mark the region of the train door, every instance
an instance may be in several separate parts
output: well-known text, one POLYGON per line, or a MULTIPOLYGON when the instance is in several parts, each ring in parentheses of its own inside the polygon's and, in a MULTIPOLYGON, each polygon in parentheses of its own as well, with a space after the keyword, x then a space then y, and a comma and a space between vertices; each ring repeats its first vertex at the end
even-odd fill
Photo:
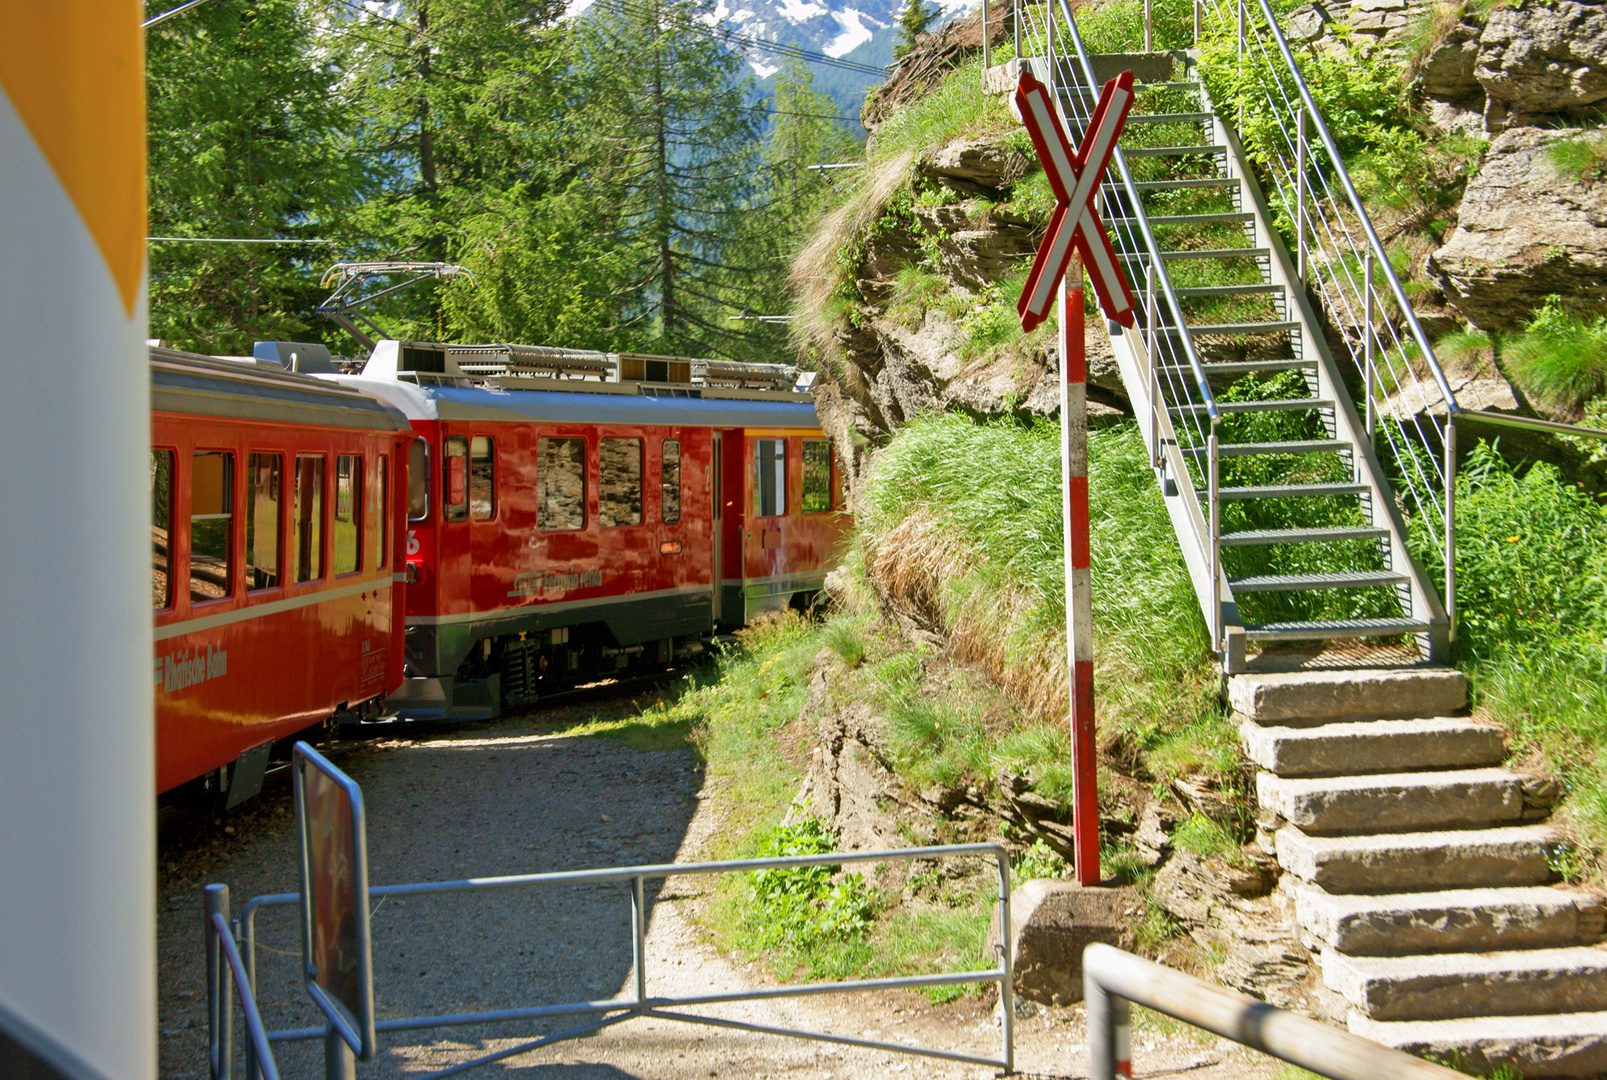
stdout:
POLYGON ((712 619, 717 626, 722 619, 722 551, 723 511, 722 432, 715 431, 712 435, 712 458, 711 462, 712 504, 712 619))

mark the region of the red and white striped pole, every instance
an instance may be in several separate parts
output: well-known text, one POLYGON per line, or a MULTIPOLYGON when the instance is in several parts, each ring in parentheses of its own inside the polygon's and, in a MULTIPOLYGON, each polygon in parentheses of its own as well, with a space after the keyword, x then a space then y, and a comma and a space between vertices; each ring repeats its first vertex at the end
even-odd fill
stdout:
POLYGON ((1061 386, 1062 469, 1064 497, 1064 550, 1067 604, 1066 623, 1073 772, 1075 875, 1079 884, 1090 885, 1100 881, 1098 800, 1093 693, 1093 652, 1091 603, 1089 489, 1088 482, 1086 385, 1087 373, 1082 287, 1068 288, 1067 279, 1082 280, 1081 260, 1074 259, 1058 290, 1058 342, 1063 376, 1061 386))

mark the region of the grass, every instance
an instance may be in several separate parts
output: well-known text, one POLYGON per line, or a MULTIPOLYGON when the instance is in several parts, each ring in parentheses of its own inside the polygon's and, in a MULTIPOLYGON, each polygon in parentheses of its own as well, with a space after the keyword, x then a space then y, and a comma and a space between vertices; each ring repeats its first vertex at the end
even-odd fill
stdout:
POLYGON ((1593 184, 1607 177, 1607 137, 1600 130, 1593 130, 1555 142, 1547 148, 1546 157, 1549 164, 1563 177, 1578 183, 1593 184))
POLYGON ((1565 306, 1560 296, 1549 296, 1522 333, 1502 343, 1502 359, 1518 384, 1536 398, 1565 413, 1578 415, 1589 400, 1607 392, 1607 314, 1578 312, 1565 306))

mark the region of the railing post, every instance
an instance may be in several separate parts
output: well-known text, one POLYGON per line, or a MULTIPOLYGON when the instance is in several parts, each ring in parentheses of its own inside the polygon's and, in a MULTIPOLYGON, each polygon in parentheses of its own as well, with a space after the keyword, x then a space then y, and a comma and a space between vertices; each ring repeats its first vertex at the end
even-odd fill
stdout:
POLYGON ((1237 127, 1241 135, 1243 130, 1244 106, 1244 99, 1245 95, 1242 89, 1244 75, 1246 46, 1246 23, 1247 13, 1245 0, 1237 0, 1237 43, 1238 75, 1242 90, 1239 94, 1237 127))
POLYGON ((1050 91, 1054 93, 1055 53, 1055 17, 1054 8, 1051 3, 1045 3, 1046 27, 1046 52, 1047 64, 1050 74, 1050 91))
POLYGON ((632 937, 636 999, 638 1005, 644 1004, 646 999, 646 989, 645 910, 644 885, 642 876, 638 875, 632 879, 631 903, 632 919, 632 937))
POLYGON ((982 7, 982 28, 984 72, 991 68, 990 15, 989 0, 983 0, 982 7))
POLYGON ((1454 417, 1447 401, 1447 418, 1445 432, 1445 533, 1444 561, 1445 569, 1445 606, 1449 627, 1449 638, 1454 641, 1456 632, 1455 572, 1455 492, 1457 459, 1456 454, 1456 437, 1454 417))
POLYGON ((356 1080, 356 1059, 354 1053, 341 1034, 331 1025, 326 1029, 324 1037, 325 1065, 325 1080, 356 1080))
POLYGON ((1002 974, 1000 990, 1002 1047, 1006 1074, 1013 1073, 1013 1021, 1014 1017, 1013 988, 1013 961, 1011 951, 1013 936, 1011 918, 1010 891, 1010 869, 1008 857, 996 856, 999 879, 1000 940, 997 946, 1002 974))
POLYGON ((209 1064, 213 1080, 228 1080, 233 1065, 232 1032, 232 981, 222 955, 222 946, 212 919, 213 914, 220 915, 227 926, 230 919, 230 898, 228 885, 223 884, 206 885, 203 892, 206 959, 209 1064))
POLYGON ((1014 58, 1020 60, 1022 56, 1021 23, 1021 6, 1025 0, 1013 0, 1011 8, 1012 21, 1014 58))
POLYGON ((1152 468, 1160 469, 1162 457, 1160 445, 1159 410, 1159 380, 1156 362, 1157 320, 1155 260, 1152 253, 1146 265, 1146 324, 1147 356, 1150 406, 1149 412, 1150 440, 1152 455, 1152 468))
POLYGON ((1090 1080, 1115 1080, 1118 1075, 1131 1075, 1131 1005, 1127 1000, 1105 990, 1085 965, 1084 970, 1084 995, 1090 1080))
POLYGON ((1193 14, 1193 43, 1197 48, 1200 40, 1202 11, 1200 0, 1193 0, 1192 8, 1193 14))
POLYGON ((1374 385, 1375 371, 1375 345, 1373 283, 1373 274, 1375 255, 1370 248, 1364 263, 1364 284, 1363 291, 1364 313, 1364 381, 1366 429, 1370 442, 1374 439, 1376 427, 1376 411, 1374 385))
POLYGON ((1211 614, 1213 641, 1218 651, 1226 650, 1224 633, 1221 591, 1221 537, 1219 479, 1219 453, 1218 422, 1212 419, 1208 445, 1209 464, 1208 483, 1211 552, 1210 569, 1211 614))
POLYGON ((1303 106, 1298 113, 1296 162, 1295 162, 1297 274, 1302 286, 1306 286, 1306 216, 1305 205, 1307 138, 1307 114, 1303 106))
POLYGON ((1144 7, 1144 48, 1146 52, 1154 52, 1153 39, 1153 27, 1152 0, 1145 0, 1144 7))

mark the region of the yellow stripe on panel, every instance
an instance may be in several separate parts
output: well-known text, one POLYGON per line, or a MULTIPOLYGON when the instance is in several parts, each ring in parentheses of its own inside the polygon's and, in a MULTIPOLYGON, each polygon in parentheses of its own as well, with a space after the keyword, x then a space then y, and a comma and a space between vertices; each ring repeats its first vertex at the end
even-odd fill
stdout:
POLYGON ((140 290, 145 254, 146 204, 143 45, 140 0, 0 0, 0 85, 83 218, 106 261, 128 315, 132 317, 140 290))

